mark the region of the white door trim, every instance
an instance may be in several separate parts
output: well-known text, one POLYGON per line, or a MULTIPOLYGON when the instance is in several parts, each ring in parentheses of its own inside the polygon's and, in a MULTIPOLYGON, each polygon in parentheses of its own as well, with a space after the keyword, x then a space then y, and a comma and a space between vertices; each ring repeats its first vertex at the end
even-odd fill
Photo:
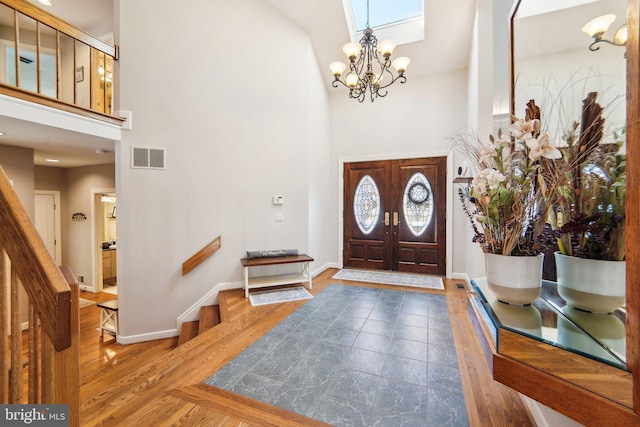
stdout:
POLYGON ((93 280, 94 278, 93 289, 94 293, 103 292, 103 287, 102 251, 102 241, 98 238, 104 226, 104 220, 102 217, 100 209, 101 206, 100 197, 103 193, 115 193, 115 188, 101 188, 97 189, 91 189, 91 217, 91 245, 93 253, 92 262, 93 280))
POLYGON ((54 190, 35 190, 34 195, 52 195, 54 198, 54 237, 56 242, 55 249, 55 254, 53 254, 55 261, 58 266, 62 265, 62 249, 61 226, 61 198, 60 191, 54 190))

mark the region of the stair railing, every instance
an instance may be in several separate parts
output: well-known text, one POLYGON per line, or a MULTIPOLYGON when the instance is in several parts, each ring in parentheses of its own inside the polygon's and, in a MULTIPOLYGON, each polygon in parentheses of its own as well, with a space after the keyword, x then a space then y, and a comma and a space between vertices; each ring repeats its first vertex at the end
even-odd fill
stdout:
POLYGON ((79 351, 78 285, 69 268, 59 268, 47 250, 34 225, 20 201, 3 169, 0 167, 0 381, 0 404, 69 404, 69 424, 76 427, 79 423, 80 356, 79 351), (28 309, 28 360, 24 360, 23 351, 22 312, 24 303, 28 309), (24 391, 24 380, 27 376, 28 392, 24 391), (29 301, 22 301, 25 293, 29 301))
POLYGON ((221 248, 221 236, 218 236, 212 241, 206 245, 187 260, 182 264, 182 275, 184 276, 221 248))

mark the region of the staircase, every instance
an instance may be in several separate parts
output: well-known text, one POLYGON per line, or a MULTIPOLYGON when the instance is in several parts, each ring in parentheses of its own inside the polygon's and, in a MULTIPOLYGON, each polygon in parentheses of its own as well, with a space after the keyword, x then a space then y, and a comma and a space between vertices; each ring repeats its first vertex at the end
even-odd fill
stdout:
POLYGON ((177 347, 202 334, 208 330, 225 321, 229 321, 228 310, 228 301, 229 291, 221 291, 218 296, 219 300, 219 305, 214 305, 204 306, 200 308, 198 320, 186 322, 182 323, 178 340, 177 347))

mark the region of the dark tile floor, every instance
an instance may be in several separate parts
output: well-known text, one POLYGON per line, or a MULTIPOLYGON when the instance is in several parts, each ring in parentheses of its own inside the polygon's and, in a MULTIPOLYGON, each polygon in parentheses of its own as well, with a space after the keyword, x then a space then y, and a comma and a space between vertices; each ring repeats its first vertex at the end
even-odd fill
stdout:
POLYGON ((206 383, 337 426, 467 426, 468 422, 446 299, 441 295, 331 284, 316 296, 210 377, 206 383))

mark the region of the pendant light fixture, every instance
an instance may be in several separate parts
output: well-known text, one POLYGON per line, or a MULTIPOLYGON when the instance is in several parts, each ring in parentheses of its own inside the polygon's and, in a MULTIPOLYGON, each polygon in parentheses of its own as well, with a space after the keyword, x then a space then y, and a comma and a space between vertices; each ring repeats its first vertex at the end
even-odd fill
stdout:
POLYGON ((378 42, 369 24, 369 0, 367 0, 366 28, 360 41, 347 43, 342 49, 349 60, 348 66, 342 62, 334 62, 329 65, 334 77, 332 86, 336 88, 341 84, 349 89, 349 97, 356 99, 362 103, 368 94, 372 102, 378 97, 384 97, 388 93, 385 89, 397 81, 404 84, 407 80, 404 73, 410 62, 410 58, 400 57, 391 62, 391 56, 396 46, 395 40, 385 40, 378 42), (396 70, 397 75, 393 73, 391 66, 396 70), (347 69, 348 73, 341 79, 347 69))

